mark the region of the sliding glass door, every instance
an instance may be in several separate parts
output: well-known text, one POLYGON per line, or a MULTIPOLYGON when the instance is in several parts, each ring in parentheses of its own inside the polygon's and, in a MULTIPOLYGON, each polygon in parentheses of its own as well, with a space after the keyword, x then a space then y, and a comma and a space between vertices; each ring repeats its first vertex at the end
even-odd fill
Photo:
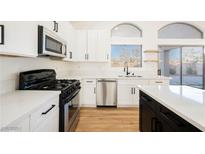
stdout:
POLYGON ((182 85, 187 85, 199 88, 203 88, 203 48, 201 47, 182 47, 182 85))
POLYGON ((165 47, 160 47, 161 52, 160 53, 160 62, 159 66, 162 73, 162 75, 168 76, 172 78, 170 82, 171 85, 186 85, 194 87, 203 89, 204 87, 204 76, 203 72, 204 62, 204 54, 203 47, 199 46, 188 46, 178 47, 180 46, 171 47, 163 46, 165 47))

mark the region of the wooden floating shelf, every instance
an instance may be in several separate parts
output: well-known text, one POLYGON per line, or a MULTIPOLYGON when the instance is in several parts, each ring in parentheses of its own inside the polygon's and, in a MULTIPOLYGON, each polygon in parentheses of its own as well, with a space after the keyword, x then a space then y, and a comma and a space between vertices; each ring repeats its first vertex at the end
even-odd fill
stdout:
POLYGON ((157 50, 145 50, 144 53, 159 53, 159 51, 157 50))
POLYGON ((159 60, 144 60, 144 62, 154 62, 159 63, 159 60))

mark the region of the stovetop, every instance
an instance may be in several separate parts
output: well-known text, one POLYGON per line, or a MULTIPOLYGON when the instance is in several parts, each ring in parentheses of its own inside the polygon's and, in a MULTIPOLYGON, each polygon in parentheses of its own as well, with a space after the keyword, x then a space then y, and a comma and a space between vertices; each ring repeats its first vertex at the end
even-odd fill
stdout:
POLYGON ((72 86, 75 86, 73 85, 79 81, 77 80, 55 80, 53 81, 42 85, 38 87, 37 86, 38 90, 61 90, 61 91, 68 88, 72 86))

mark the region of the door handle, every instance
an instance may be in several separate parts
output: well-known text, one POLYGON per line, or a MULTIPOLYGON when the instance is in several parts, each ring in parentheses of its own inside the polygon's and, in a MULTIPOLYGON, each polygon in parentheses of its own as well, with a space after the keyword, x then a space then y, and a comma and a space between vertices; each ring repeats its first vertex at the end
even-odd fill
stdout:
POLYGON ((96 94, 96 88, 94 88, 94 94, 96 94))
POLYGON ((131 93, 133 96, 133 88, 131 88, 131 93))
POLYGON ((56 106, 54 105, 52 105, 48 110, 42 113, 42 115, 44 115, 48 113, 50 111, 56 106))
POLYGON ((56 32, 58 32, 58 23, 56 21, 56 32))
POLYGON ((133 88, 134 90, 134 95, 135 93, 135 88, 133 88))

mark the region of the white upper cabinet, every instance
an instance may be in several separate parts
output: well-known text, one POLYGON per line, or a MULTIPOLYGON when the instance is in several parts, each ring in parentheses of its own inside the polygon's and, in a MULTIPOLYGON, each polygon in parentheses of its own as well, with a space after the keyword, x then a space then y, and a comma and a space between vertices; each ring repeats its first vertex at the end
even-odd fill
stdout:
POLYGON ((76 40, 72 43, 75 44, 72 52, 72 60, 75 61, 87 61, 104 62, 108 61, 111 48, 110 41, 110 34, 108 31, 102 30, 75 30, 74 35, 75 39, 76 40))
POLYGON ((86 57, 87 47, 87 31, 81 30, 75 30, 73 37, 72 45, 71 54, 70 52, 71 56, 70 57, 72 61, 85 61, 86 57))
POLYGON ((88 33, 87 38, 87 58, 85 58, 89 61, 95 61, 96 57, 96 53, 98 49, 98 43, 97 45, 98 41, 98 31, 96 30, 90 30, 86 33, 88 33))
POLYGON ((96 52, 96 60, 99 61, 108 61, 110 59, 111 45, 110 31, 104 30, 99 30, 98 33, 98 50, 96 52))
POLYGON ((68 56, 70 56, 69 53, 72 49, 72 45, 73 32, 74 30, 71 24, 67 21, 57 21, 55 26, 54 21, 3 21, 5 22, 0 22, 0 25, 4 25, 4 44, 0 44, 0 54, 5 55, 17 56, 32 57, 37 57, 38 55, 38 29, 38 25, 41 25, 45 27, 66 41, 67 43, 68 56))
POLYGON ((6 21, 4 22, 0 22, 0 25, 4 25, 4 34, 5 38, 4 43, 3 45, 0 45, 0 54, 16 56, 35 57, 37 56, 37 22, 31 21, 22 22, 16 21, 6 21))
POLYGON ((54 22, 52 21, 39 21, 38 24, 39 25, 43 26, 51 31, 54 31, 54 22))

